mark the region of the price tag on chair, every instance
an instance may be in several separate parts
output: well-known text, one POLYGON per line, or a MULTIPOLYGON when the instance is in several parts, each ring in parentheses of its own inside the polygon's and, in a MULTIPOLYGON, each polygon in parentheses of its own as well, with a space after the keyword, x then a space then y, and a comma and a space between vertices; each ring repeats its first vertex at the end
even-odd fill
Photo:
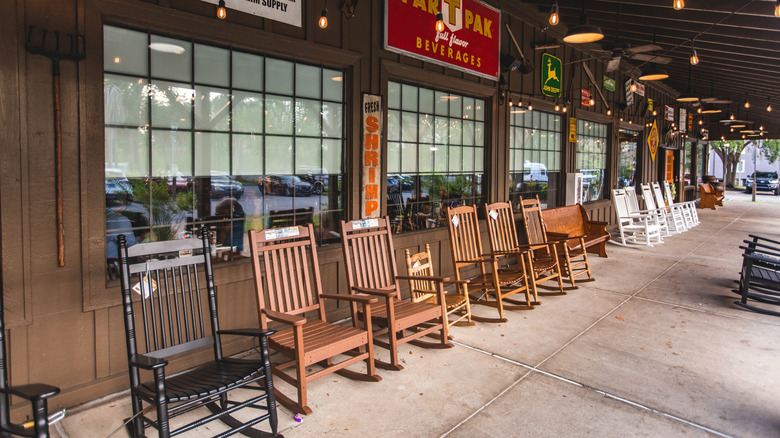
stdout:
POLYGON ((451 220, 452 224, 456 227, 458 227, 459 223, 459 221, 458 216, 453 216, 451 220))
POLYGON ((494 210, 490 210, 488 214, 493 220, 497 220, 498 218, 498 213, 494 210))

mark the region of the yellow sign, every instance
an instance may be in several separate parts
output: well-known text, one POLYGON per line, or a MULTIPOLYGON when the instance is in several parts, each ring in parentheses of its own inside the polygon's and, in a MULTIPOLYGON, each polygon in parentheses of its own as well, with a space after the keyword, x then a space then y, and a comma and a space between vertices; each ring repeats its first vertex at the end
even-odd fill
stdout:
POLYGON ((659 143, 659 135, 656 121, 653 121, 652 127, 648 135, 647 140, 648 147, 650 151, 652 161, 654 161, 658 149, 659 143))
POLYGON ((576 118, 570 117, 569 122, 569 141, 572 142, 577 142, 577 122, 576 118))

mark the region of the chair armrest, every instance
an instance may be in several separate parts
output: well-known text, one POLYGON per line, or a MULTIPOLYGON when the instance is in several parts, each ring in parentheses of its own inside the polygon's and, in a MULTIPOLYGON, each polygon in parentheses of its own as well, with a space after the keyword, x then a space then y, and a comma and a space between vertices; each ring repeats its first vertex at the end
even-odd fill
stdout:
POLYGON ((395 278, 399 280, 417 280, 430 281, 443 282, 447 280, 447 277, 439 276, 430 276, 424 275, 416 276, 400 275, 395 278))
POLYGON ((557 243, 561 242, 565 242, 567 240, 582 237, 579 235, 574 235, 569 233, 551 232, 549 230, 546 234, 549 241, 553 241, 557 243))
POLYGON ((142 354, 135 354, 130 357, 129 361, 131 365, 144 369, 151 370, 167 366, 168 364, 168 359, 154 357, 142 354))
POLYGON ((267 337, 277 332, 270 329, 248 328, 241 328, 239 329, 218 330, 217 333, 221 335, 233 335, 255 337, 267 337))
POLYGON ((471 282, 468 279, 464 280, 450 279, 446 277, 445 277, 443 281, 443 283, 448 284, 468 284, 471 282))
POLYGON ((342 295, 334 294, 321 294, 320 297, 330 299, 343 300, 367 304, 373 304, 378 302, 378 298, 370 296, 359 294, 342 295))
POLYGON ((602 221, 598 221, 588 220, 587 223, 587 225, 606 226, 610 225, 609 224, 608 222, 602 221))
POLYGON ((356 292, 371 295, 375 295, 390 298, 394 297, 398 294, 393 290, 389 290, 368 288, 357 286, 352 286, 352 290, 356 292))
POLYGON ((265 313, 270 319, 294 326, 299 326, 303 325, 306 321, 305 317, 297 315, 291 315, 287 314, 266 309, 263 309, 263 313, 265 313))
POLYGON ((35 384, 16 385, 7 387, 4 389, 0 389, 0 393, 4 392, 8 394, 18 396, 31 401, 42 399, 46 399, 59 393, 60 392, 60 388, 51 385, 39 383, 33 383, 35 384))

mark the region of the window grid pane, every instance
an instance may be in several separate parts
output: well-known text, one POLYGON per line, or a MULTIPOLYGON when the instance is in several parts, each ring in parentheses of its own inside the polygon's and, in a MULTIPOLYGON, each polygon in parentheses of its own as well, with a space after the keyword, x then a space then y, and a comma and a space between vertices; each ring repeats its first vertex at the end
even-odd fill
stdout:
POLYGON ((562 119, 559 115, 536 110, 530 111, 524 108, 514 108, 510 115, 510 156, 514 156, 509 165, 510 189, 510 197, 515 203, 515 208, 519 208, 520 199, 538 197, 543 208, 550 208, 555 207, 558 196, 558 184, 560 180, 561 164, 560 160, 561 144, 562 119))

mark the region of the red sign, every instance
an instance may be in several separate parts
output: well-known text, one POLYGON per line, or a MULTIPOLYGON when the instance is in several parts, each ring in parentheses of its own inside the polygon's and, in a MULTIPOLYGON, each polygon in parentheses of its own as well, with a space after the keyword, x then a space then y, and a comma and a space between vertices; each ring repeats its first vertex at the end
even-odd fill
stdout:
POLYGON ((435 26, 439 0, 386 0, 385 49, 493 79, 497 79, 499 75, 500 25, 501 19, 499 10, 475 0, 441 0, 441 9, 445 26, 443 32, 437 32, 435 26))
POLYGON ((380 180, 381 166, 381 143, 382 127, 381 96, 363 94, 363 172, 361 188, 361 218, 376 218, 381 216, 380 208, 381 190, 380 180))
POLYGON ((581 91, 581 106, 586 107, 590 107, 591 93, 588 89, 582 88, 581 91))

